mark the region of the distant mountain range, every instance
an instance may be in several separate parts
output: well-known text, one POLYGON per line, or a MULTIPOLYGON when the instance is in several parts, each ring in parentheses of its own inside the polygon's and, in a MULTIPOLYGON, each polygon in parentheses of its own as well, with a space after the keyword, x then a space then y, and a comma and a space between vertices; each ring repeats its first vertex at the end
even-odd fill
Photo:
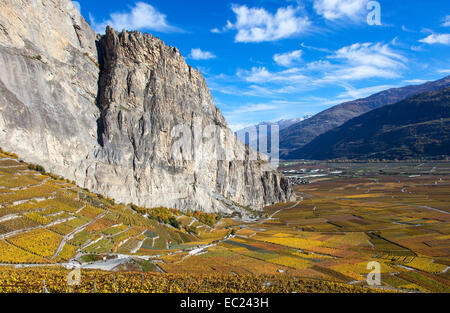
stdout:
MULTIPOLYGON (((249 144, 253 147, 257 147, 259 140, 259 136, 260 128, 267 125, 267 135, 261 135, 261 139, 266 140, 267 136, 271 137, 271 125, 278 125, 280 131, 289 127, 293 125, 301 122, 311 117, 310 115, 305 115, 304 117, 292 119, 283 119, 276 122, 270 122, 266 121, 256 125, 250 126, 240 130, 235 133, 239 138, 245 138, 246 134, 252 134, 256 129, 256 138, 251 138, 249 137, 245 139, 245 144, 249 144)), ((268 142, 269 146, 270 149, 270 142, 268 142)))
POLYGON ((265 121, 255 125, 252 125, 237 131, 236 133, 248 132, 255 128, 256 127, 257 128, 260 126, 278 125, 280 130, 287 128, 293 125, 301 122, 313 116, 311 115, 305 115, 304 117, 291 119, 283 119, 276 122, 273 122, 265 121))
POLYGON ((334 128, 342 125, 351 119, 378 108, 396 103, 412 96, 425 92, 434 91, 450 86, 450 76, 442 79, 420 85, 415 85, 391 89, 378 93, 366 98, 343 103, 322 112, 312 117, 290 125, 280 130, 280 158, 288 160, 294 158, 299 154, 295 151, 306 145, 318 136, 334 128))
MULTIPOLYGON (((288 159, 313 159, 317 160, 338 159, 413 159, 448 156, 450 155, 450 87, 436 91, 423 93, 391 105, 384 106, 352 119, 341 126, 333 129, 319 136, 305 146, 289 153, 288 159)), ((427 87, 432 88, 437 85, 428 84, 427 87)))

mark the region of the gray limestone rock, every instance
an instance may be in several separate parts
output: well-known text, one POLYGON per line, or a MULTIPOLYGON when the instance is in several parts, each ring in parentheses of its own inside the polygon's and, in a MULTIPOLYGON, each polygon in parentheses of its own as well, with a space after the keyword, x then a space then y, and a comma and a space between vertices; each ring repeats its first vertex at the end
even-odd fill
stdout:
POLYGON ((252 152, 238 140, 227 126, 225 119, 215 106, 205 81, 201 74, 187 64, 177 49, 166 45, 158 38, 138 32, 117 32, 108 27, 104 36, 97 36, 69 0, 0 0, 0 147, 17 153, 27 161, 41 164, 48 170, 76 181, 82 186, 120 201, 150 207, 160 206, 196 209, 211 212, 232 212, 236 204, 258 210, 265 205, 294 199, 294 195, 286 178, 268 166, 266 157, 252 152))

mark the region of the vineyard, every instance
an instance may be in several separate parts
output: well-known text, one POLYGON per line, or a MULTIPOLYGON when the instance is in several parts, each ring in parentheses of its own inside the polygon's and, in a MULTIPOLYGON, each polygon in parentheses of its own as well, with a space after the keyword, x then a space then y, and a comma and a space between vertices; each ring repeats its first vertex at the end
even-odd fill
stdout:
POLYGON ((227 233, 221 233, 216 235, 207 234, 208 240, 202 237, 202 228, 211 229, 211 223, 221 218, 215 215, 188 211, 184 213, 177 210, 160 208, 150 209, 116 203, 112 200, 78 187, 75 183, 47 172, 42 166, 23 163, 16 155, 0 151, 0 263, 7 264, 43 265, 70 262, 83 258, 99 260, 115 258, 120 254, 139 257, 160 254, 170 254, 192 246, 191 242, 203 242, 207 244, 214 240, 222 239, 227 233))
POLYGON ((124 273, 115 273, 99 271, 85 270, 81 272, 81 283, 70 287, 67 283, 68 270, 43 268, 37 269, 18 269, 0 268, 0 293, 129 293, 207 293, 211 292, 218 293, 309 293, 313 292, 330 293, 357 293, 380 292, 380 290, 376 290, 330 282, 306 280, 280 275, 247 275, 207 274, 200 275, 178 274, 124 273))
MULTIPOLYGON (((0 153, 0 267, 0 292, 41 292, 44 286, 50 292, 68 292, 66 267, 81 266, 83 277, 81 285, 71 287, 70 292, 364 292, 372 291, 407 292, 450 292, 450 166, 446 163, 420 166, 420 170, 433 169, 433 174, 410 175, 418 166, 410 165, 390 169, 396 173, 380 175, 377 166, 371 165, 370 174, 365 173, 363 165, 346 166, 347 175, 341 177, 319 178, 310 184, 296 187, 297 201, 269 206, 253 220, 244 221, 235 217, 163 208, 145 208, 130 204, 122 204, 79 187, 72 182, 47 172, 41 166, 25 164, 12 154, 0 153), (366 265, 373 260, 380 265, 382 286, 368 287, 366 278, 370 271, 366 265)), ((318 164, 319 170, 331 165, 318 164)))
POLYGON ((349 165, 347 177, 320 178, 308 185, 295 187, 300 201, 286 204, 278 204, 266 208, 266 217, 256 222, 227 223, 233 227, 235 236, 208 249, 208 253, 175 258, 164 258, 160 265, 166 272, 187 273, 201 273, 207 270, 213 272, 230 272, 238 274, 264 275, 278 273, 306 278, 363 286, 367 286, 368 263, 374 261, 379 262, 382 279, 382 287, 392 290, 414 292, 450 292, 450 223, 450 168, 448 163, 421 165, 420 170, 426 172, 433 169, 433 175, 409 175, 418 165, 401 165, 401 170, 408 174, 377 175, 378 169, 374 169, 372 173, 361 175, 361 164, 354 171, 349 165))

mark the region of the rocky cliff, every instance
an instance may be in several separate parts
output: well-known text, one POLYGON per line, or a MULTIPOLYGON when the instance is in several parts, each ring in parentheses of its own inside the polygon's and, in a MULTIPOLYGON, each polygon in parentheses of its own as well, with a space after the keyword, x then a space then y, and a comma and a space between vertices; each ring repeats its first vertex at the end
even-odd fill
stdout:
POLYGON ((204 79, 199 72, 187 65, 177 49, 170 47, 151 35, 124 31, 120 33, 108 28, 105 35, 97 37, 69 0, 0 0, 0 120, 0 145, 5 149, 17 152, 27 161, 41 164, 51 171, 77 181, 80 185, 127 203, 131 202, 148 207, 163 206, 229 212, 240 206, 261 209, 264 205, 293 199, 293 193, 286 179, 268 166, 264 157, 250 151, 236 139, 220 112, 215 106, 204 79))

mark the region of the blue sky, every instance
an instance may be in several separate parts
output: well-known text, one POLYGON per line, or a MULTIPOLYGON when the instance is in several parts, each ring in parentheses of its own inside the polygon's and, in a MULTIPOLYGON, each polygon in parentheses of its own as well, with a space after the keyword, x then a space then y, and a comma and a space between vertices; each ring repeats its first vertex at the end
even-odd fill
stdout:
POLYGON ((221 110, 234 130, 263 121, 274 121, 314 114, 341 102, 367 96, 388 88, 420 83, 441 78, 450 74, 450 0, 379 0, 381 25, 368 25, 367 16, 376 10, 376 6, 367 7, 369 0, 236 0, 231 2, 216 0, 121 0, 78 0, 83 15, 96 31, 101 33, 108 24, 117 29, 139 30, 153 34, 172 46, 176 46, 185 57, 188 63, 201 71, 205 76, 216 104, 221 110))

